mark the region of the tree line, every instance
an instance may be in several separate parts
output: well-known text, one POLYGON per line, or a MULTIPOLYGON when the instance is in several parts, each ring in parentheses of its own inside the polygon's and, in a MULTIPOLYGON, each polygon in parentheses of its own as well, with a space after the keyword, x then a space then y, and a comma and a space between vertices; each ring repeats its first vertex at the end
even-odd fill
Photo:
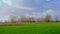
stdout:
MULTIPOLYGON (((55 18, 55 21, 53 20, 52 19, 51 15, 47 14, 44 18, 39 18, 26 16, 18 16, 20 17, 16 16, 10 16, 8 20, 8 21, 3 22, 6 24, 9 23, 19 23, 17 24, 22 23, 36 23, 47 22, 45 23, 49 22, 59 22, 58 17, 55 18)), ((1 22, 2 22, 2 21, 1 20, 1 22)))

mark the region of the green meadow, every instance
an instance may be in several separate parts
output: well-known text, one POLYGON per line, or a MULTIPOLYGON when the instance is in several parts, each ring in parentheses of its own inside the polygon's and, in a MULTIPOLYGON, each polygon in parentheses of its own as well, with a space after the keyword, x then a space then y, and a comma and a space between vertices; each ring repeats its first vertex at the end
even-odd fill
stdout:
POLYGON ((0 34, 60 34, 60 23, 41 23, 39 24, 21 24, 13 26, 0 26, 0 34))

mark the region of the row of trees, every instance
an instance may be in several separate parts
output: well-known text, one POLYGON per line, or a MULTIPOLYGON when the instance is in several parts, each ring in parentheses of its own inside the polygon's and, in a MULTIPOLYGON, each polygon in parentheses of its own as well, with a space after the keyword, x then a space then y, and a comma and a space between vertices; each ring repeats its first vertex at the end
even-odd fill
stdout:
POLYGON ((33 21, 33 23, 38 22, 50 22, 51 20, 51 15, 48 15, 48 14, 44 17, 46 18, 41 18, 31 17, 27 16, 29 17, 23 16, 18 17, 16 16, 11 16, 9 17, 9 21, 13 23, 17 23, 17 22, 21 23, 25 22, 23 23, 30 23, 28 22, 32 23, 33 21))
MULTIPOLYGON (((40 18, 32 17, 27 16, 29 17, 25 16, 18 16, 20 17, 16 16, 10 16, 8 20, 9 21, 5 21, 5 25, 7 23, 35 23, 46 22, 50 22, 55 20, 52 20, 52 19, 51 15, 47 14, 44 18, 40 18)), ((59 21, 56 16, 55 21, 58 22, 59 21)))

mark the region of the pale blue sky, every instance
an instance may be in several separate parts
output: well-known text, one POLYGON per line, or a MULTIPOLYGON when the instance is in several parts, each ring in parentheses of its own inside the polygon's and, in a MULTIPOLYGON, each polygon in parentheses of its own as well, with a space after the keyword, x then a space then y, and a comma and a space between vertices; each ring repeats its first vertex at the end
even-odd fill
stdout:
POLYGON ((60 16, 60 0, 0 0, 0 17, 3 18, 5 17, 6 18, 5 16, 13 15, 18 16, 24 15, 25 16, 33 16, 38 17, 36 16, 40 17, 44 17, 47 13, 50 14, 54 17, 56 16, 60 16))

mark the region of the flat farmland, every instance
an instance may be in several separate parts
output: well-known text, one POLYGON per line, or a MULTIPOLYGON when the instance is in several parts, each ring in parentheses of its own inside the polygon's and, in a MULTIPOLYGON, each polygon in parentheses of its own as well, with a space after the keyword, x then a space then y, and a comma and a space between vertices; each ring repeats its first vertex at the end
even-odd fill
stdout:
POLYGON ((60 23, 42 23, 40 24, 21 24, 13 26, 0 26, 0 34, 60 34, 60 23))

